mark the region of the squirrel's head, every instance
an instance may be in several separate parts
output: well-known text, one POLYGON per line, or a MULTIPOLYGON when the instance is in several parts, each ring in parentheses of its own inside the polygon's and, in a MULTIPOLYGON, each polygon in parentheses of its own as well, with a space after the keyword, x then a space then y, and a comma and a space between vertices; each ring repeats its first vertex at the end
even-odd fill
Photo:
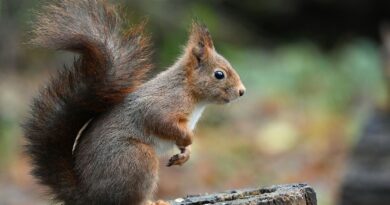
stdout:
POLYGON ((191 28, 189 40, 185 49, 184 60, 187 78, 191 91, 198 100, 205 101, 212 103, 227 103, 240 97, 245 93, 245 88, 239 76, 227 60, 216 51, 210 34, 206 26, 195 21, 194 21, 191 28))

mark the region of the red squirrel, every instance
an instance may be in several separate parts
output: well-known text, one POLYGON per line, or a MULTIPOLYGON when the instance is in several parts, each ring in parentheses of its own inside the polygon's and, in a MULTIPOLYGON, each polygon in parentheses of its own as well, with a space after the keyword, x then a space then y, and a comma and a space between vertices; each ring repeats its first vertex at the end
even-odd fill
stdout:
POLYGON ((207 104, 223 104, 231 102, 244 94, 245 88, 239 76, 227 60, 216 51, 210 34, 206 26, 196 21, 192 23, 189 39, 182 54, 173 65, 150 80, 145 81, 148 72, 152 69, 149 37, 144 34, 144 23, 124 31, 122 27, 123 22, 113 6, 102 0, 59 0, 44 7, 42 12, 38 14, 31 42, 37 46, 79 53, 72 66, 63 67, 43 88, 31 105, 31 114, 24 124, 24 131, 27 144, 27 153, 31 156, 33 167, 32 173, 41 184, 48 186, 54 201, 69 205, 101 204, 106 205, 121 205, 168 204, 164 201, 150 202, 158 180, 159 155, 177 146, 181 152, 169 158, 168 166, 181 165, 189 159, 194 128, 207 104))

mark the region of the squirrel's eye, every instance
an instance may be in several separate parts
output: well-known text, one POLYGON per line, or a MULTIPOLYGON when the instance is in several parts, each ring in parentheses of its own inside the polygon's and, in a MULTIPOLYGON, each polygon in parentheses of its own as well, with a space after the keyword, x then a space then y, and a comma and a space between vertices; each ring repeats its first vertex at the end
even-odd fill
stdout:
POLYGON ((223 79, 225 76, 223 72, 221 71, 215 71, 214 74, 215 78, 219 80, 223 79))

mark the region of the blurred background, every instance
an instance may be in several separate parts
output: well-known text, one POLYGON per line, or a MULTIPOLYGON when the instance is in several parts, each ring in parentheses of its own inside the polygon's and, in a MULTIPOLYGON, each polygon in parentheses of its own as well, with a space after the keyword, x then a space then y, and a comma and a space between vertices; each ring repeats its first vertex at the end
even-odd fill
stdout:
MULTIPOLYGON (((168 168, 161 166, 161 177, 157 197, 167 199, 192 194, 221 191, 230 189, 300 182, 307 182, 316 190, 319 205, 345 204, 370 190, 383 195, 390 195, 390 137, 387 93, 390 56, 386 48, 387 25, 390 15, 390 2, 365 0, 261 0, 257 1, 243 0, 193 0, 181 1, 177 0, 127 1, 114 1, 120 3, 130 22, 135 23, 146 17, 149 21, 148 30, 152 35, 155 48, 154 60, 158 72, 169 66, 181 52, 181 47, 186 41, 188 27, 193 17, 198 17, 208 25, 218 51, 227 58, 239 73, 247 89, 246 95, 238 101, 226 106, 209 106, 197 126, 192 159, 182 167, 168 168)), ((30 38, 34 10, 38 10, 47 0, 0 0, 0 205, 50 204, 44 195, 45 190, 36 184, 29 174, 30 166, 27 156, 23 155, 23 139, 20 124, 27 115, 31 99, 54 71, 72 62, 74 54, 31 48, 25 44, 30 38)))

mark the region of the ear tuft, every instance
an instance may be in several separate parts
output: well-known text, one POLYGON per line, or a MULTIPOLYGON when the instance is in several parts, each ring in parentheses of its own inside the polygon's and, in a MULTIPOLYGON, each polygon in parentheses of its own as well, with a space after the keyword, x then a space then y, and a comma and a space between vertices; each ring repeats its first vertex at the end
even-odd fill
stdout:
POLYGON ((198 20, 193 20, 191 28, 190 41, 193 41, 195 44, 195 42, 200 43, 205 46, 210 48, 214 48, 212 38, 206 25, 198 20))
POLYGON ((187 47, 192 53, 196 58, 198 61, 202 61, 203 59, 207 58, 212 50, 214 50, 214 45, 210 34, 207 27, 204 24, 197 20, 193 20, 190 32, 190 36, 187 47))

